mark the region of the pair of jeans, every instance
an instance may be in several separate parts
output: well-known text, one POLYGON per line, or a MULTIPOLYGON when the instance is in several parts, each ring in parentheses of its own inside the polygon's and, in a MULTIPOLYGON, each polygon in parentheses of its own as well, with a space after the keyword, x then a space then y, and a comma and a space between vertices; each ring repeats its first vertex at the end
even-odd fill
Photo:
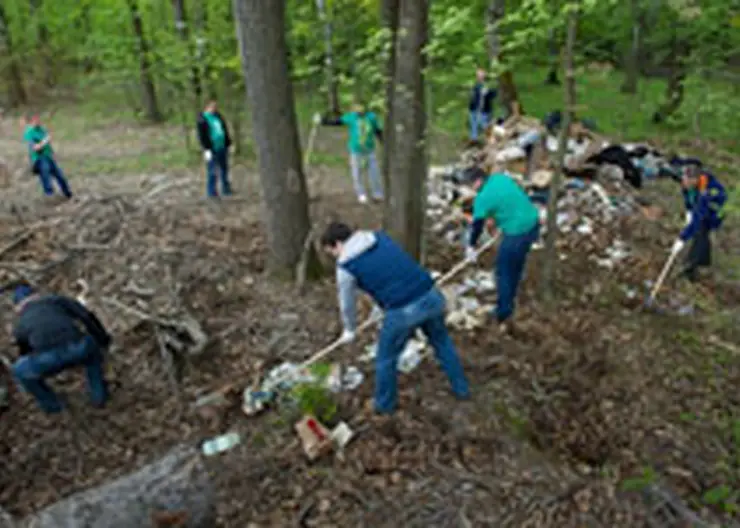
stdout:
POLYGON ((358 198, 367 196, 366 190, 362 180, 361 171, 361 167, 364 163, 367 166, 368 176, 373 198, 378 199, 383 199, 383 190, 378 167, 377 157, 374 151, 367 153, 351 153, 350 158, 351 174, 355 191, 358 198))
POLYGON ((461 399, 469 397, 469 386, 456 350, 446 327, 445 320, 446 300, 438 288, 433 288, 417 300, 401 308, 386 310, 379 336, 376 364, 375 407, 376 412, 383 414, 393 413, 397 404, 397 364, 406 344, 418 327, 422 330, 435 352, 437 360, 448 378, 454 394, 461 399))
POLYGON ((469 114, 470 140, 477 140, 478 134, 488 126, 490 118, 490 115, 486 113, 477 111, 470 111, 469 114))
POLYGON ((64 175, 62 171, 54 159, 50 157, 43 156, 35 162, 34 170, 38 173, 44 194, 48 196, 54 195, 54 189, 51 181, 55 181, 63 195, 68 198, 72 198, 72 193, 64 175))
POLYGON ((539 222, 535 227, 525 234, 513 236, 504 234, 497 255, 494 274, 497 287, 497 303, 495 315, 499 322, 503 322, 510 318, 514 311, 517 292, 525 267, 528 254, 533 244, 539 237, 539 222))
POLYGON ((103 406, 108 398, 108 390, 103 368, 104 360, 102 350, 91 336, 87 336, 80 341, 48 350, 30 353, 19 358, 13 365, 13 373, 19 384, 25 391, 34 396, 42 410, 47 413, 59 413, 63 407, 62 403, 54 392, 44 380, 70 368, 85 366, 89 394, 92 402, 95 406, 103 406))
POLYGON ((220 176, 222 194, 226 196, 230 196, 232 191, 229 179, 228 154, 228 149, 224 148, 219 150, 213 150, 211 159, 207 163, 207 193, 208 197, 215 197, 219 196, 218 187, 218 181, 220 176))
POLYGON ((698 279, 698 268, 711 266, 711 230, 705 221, 699 228, 694 236, 687 255, 684 273, 689 280, 694 281, 698 279))

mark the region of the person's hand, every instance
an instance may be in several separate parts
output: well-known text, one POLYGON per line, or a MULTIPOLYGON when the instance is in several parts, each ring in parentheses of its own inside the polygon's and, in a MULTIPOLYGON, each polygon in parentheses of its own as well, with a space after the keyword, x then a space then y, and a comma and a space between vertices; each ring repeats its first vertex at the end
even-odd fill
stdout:
POLYGON ((352 331, 345 329, 342 333, 339 339, 339 342, 344 345, 353 342, 356 336, 356 335, 355 331, 352 331))
POLYGON ((692 214, 691 212, 687 212, 685 216, 685 221, 686 225, 690 224, 692 220, 692 214))
POLYGON ((212 154, 211 150, 205 150, 203 154, 204 159, 206 162, 210 162, 212 158, 212 154))
POLYGON ((475 248, 471 246, 467 246, 465 250, 465 258, 469 263, 473 263, 476 262, 477 258, 477 253, 475 248))
POLYGON ((320 113, 318 113, 318 112, 314 114, 312 120, 314 125, 320 125, 322 121, 322 117, 320 113))
POLYGON ((677 254, 684 248, 685 244, 684 240, 678 239, 674 242, 671 251, 672 254, 677 254))
POLYGON ((383 312, 379 306, 375 305, 372 310, 370 316, 371 320, 380 320, 383 316, 383 312))
POLYGON ((229 154, 233 155, 235 151, 235 145, 233 144, 229 146, 229 154))

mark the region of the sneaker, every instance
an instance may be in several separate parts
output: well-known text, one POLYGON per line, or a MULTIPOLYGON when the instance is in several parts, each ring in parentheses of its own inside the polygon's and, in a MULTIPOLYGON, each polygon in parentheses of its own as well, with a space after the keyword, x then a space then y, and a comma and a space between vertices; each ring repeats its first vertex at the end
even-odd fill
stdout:
POLYGON ((362 204, 367 204, 368 200, 367 196, 365 195, 361 195, 358 197, 358 201, 362 204))

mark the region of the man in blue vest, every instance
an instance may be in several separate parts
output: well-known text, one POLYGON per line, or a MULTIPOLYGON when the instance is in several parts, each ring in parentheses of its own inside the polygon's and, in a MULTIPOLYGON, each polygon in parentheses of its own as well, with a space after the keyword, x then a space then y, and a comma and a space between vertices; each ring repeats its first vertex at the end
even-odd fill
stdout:
POLYGON ((227 125, 222 115, 218 112, 216 102, 210 100, 198 118, 197 127, 198 138, 203 150, 203 154, 207 169, 207 196, 213 198, 218 197, 217 183, 220 175, 222 194, 229 197, 232 193, 229 177, 229 152, 232 142, 227 125))
POLYGON ((698 267, 707 267, 711 265, 711 232, 717 230, 722 224, 722 209, 727 200, 727 195, 724 187, 710 172, 703 168, 699 160, 689 159, 684 162, 682 172, 682 191, 686 213, 686 224, 672 247, 672 253, 679 253, 688 241, 692 239, 692 244, 688 254, 684 274, 692 282, 698 279, 698 267))
POLYGON ((354 231, 343 223, 331 223, 321 238, 322 247, 337 260, 336 273, 340 307, 344 330, 340 339, 346 344, 354 340, 357 326, 356 307, 356 292, 358 287, 369 295, 384 315, 376 356, 376 379, 374 405, 378 414, 393 414, 397 404, 397 367, 399 358, 416 329, 420 328, 435 351, 437 359, 448 378, 454 395, 462 401, 470 397, 468 383, 454 345, 445 324, 445 298, 435 286, 431 275, 384 232, 354 231))

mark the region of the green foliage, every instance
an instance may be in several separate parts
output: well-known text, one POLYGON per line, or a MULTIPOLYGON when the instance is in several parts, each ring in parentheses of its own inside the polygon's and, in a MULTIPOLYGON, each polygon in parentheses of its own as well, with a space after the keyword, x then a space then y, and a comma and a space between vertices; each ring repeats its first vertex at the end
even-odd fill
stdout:
POLYGON ((336 415, 338 408, 334 400, 330 391, 318 383, 306 383, 295 386, 291 392, 291 396, 296 402, 299 408, 303 414, 311 414, 324 423, 329 423, 336 415))
POLYGON ((644 467, 640 475, 623 480, 621 484, 621 489, 624 491, 629 491, 638 492, 657 482, 657 474, 652 467, 644 467))

